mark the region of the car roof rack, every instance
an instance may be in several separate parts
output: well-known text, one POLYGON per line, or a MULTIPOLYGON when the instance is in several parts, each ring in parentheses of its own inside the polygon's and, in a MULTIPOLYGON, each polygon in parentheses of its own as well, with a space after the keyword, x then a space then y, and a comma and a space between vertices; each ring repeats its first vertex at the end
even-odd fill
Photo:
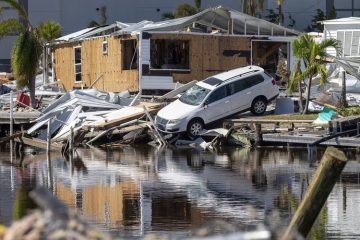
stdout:
POLYGON ((218 86, 223 84, 223 83, 233 80, 233 79, 248 75, 252 73, 255 73, 261 71, 259 70, 252 70, 247 72, 246 72, 235 76, 225 80, 215 86, 218 86))

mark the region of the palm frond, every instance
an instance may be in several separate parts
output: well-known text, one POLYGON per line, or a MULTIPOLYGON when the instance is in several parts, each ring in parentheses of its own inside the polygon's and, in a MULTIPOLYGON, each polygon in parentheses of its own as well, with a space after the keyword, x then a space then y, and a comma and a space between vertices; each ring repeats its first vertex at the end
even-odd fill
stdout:
POLYGON ((25 21, 29 23, 29 20, 27 12, 25 10, 21 4, 14 0, 0 0, 0 2, 4 2, 6 3, 17 11, 22 18, 24 18, 25 21))
POLYGON ((336 55, 339 56, 342 54, 342 50, 341 43, 340 41, 336 39, 333 39, 329 38, 331 39, 326 39, 322 41, 319 45, 320 48, 325 50, 326 48, 331 47, 335 48, 336 52, 336 55))
POLYGON ((40 58, 42 51, 42 47, 41 42, 34 32, 26 31, 21 33, 16 40, 13 47, 12 52, 11 64, 13 72, 16 78, 17 87, 21 88, 27 85, 31 77, 35 76, 38 68, 40 58))
POLYGON ((7 20, 0 21, 0 38, 1 38, 7 35, 13 34, 17 34, 22 31, 24 30, 24 28, 22 24, 16 19, 5 19, 7 20))
POLYGON ((325 85, 325 84, 327 81, 327 71, 326 67, 322 64, 319 64, 317 67, 317 72, 319 72, 320 76, 320 84, 321 86, 325 85))
POLYGON ((47 21, 49 22, 41 23, 36 29, 38 34, 41 39, 47 42, 50 41, 51 41, 61 36, 61 25, 58 23, 54 21, 47 21))

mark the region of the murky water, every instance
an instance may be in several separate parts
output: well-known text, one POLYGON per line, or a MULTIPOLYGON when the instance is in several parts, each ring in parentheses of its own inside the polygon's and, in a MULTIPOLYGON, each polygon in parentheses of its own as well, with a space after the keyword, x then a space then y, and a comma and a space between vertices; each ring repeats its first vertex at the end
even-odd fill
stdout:
MULTIPOLYGON (((169 148, 160 150, 150 147, 143 146, 134 148, 129 147, 109 152, 97 149, 78 149, 75 158, 71 161, 58 154, 52 154, 50 162, 44 154, 35 153, 29 148, 23 157, 15 157, 11 165, 8 151, 0 153, 0 224, 9 225, 12 221, 24 215, 26 211, 35 206, 26 194, 37 185, 47 186, 55 195, 69 206, 75 208, 90 221, 103 230, 116 236, 137 238, 151 233, 182 237, 191 236, 198 229, 206 225, 214 233, 227 231, 250 230, 262 224, 270 224, 285 228, 304 193, 318 164, 307 161, 307 151, 299 149, 288 150, 255 150, 228 148, 212 153, 190 148, 180 149, 169 148)), ((335 186, 311 233, 311 239, 360 239, 360 161, 354 156, 345 169, 340 180, 335 186)), ((322 157, 319 151, 317 158, 322 157)))

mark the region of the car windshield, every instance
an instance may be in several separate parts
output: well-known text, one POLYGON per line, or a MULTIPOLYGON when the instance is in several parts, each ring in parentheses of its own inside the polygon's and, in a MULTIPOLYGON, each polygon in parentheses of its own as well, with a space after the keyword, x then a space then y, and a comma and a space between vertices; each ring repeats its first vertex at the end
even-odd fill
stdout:
POLYGON ((179 99, 182 102, 191 105, 199 105, 204 99, 210 91, 209 89, 204 88, 197 85, 194 85, 194 86, 186 91, 179 99))

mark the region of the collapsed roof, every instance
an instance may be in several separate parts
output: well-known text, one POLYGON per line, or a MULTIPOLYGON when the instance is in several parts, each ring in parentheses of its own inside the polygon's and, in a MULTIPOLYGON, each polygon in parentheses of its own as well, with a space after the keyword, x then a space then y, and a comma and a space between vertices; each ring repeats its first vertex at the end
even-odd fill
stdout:
POLYGON ((219 29, 228 31, 229 21, 232 18, 232 24, 233 34, 254 35, 263 35, 286 36, 295 36, 300 33, 295 30, 291 29, 248 15, 244 13, 220 6, 213 8, 209 8, 191 16, 158 22, 151 22, 144 25, 140 25, 137 29, 133 26, 119 30, 117 34, 131 33, 145 31, 183 31, 186 27, 191 26, 195 23, 206 27, 219 29))
MULTIPOLYGON (((295 36, 299 34, 298 31, 291 29, 248 15, 244 13, 220 6, 212 8, 209 8, 191 16, 180 18, 157 22, 147 21, 145 20, 138 23, 130 24, 119 22, 107 26, 90 29, 85 29, 69 35, 61 37, 56 41, 75 41, 97 36, 110 35, 137 34, 141 32, 153 32, 160 31, 184 32, 189 27, 200 26, 204 29, 216 29, 222 32, 231 32, 232 34, 243 35, 257 35, 280 36, 295 36), (231 25, 232 31, 230 31, 229 27, 231 25)), ((212 33, 210 32, 205 32, 203 33, 212 33)))

